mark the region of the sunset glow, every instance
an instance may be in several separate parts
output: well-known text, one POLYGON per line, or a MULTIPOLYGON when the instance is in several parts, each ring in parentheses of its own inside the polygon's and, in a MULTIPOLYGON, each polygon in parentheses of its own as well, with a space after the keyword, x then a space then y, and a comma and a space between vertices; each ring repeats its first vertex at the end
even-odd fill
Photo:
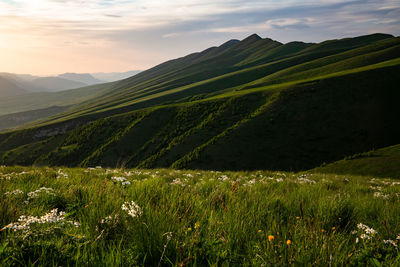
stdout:
POLYGON ((316 42, 328 39, 382 32, 400 35, 400 2, 391 0, 350 1, 344 0, 305 1, 240 0, 188 1, 140 0, 136 1, 116 0, 91 0, 87 1, 71 0, 0 0, 0 71, 17 73, 48 74, 67 72, 125 71, 135 69, 145 69, 169 59, 177 57, 221 43, 228 39, 236 38, 240 39, 253 33, 285 42, 296 40, 316 42))

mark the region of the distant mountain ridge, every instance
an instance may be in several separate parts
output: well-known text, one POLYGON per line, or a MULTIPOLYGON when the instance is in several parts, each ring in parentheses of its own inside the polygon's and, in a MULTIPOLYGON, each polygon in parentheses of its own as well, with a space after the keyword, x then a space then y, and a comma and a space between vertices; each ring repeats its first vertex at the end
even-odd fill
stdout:
POLYGON ((127 72, 97 73, 90 74, 88 73, 64 73, 57 76, 49 76, 43 77, 26 74, 0 73, 0 77, 3 79, 0 93, 0 97, 6 97, 32 93, 45 92, 56 92, 100 84, 121 80, 135 75, 141 71, 129 71, 127 72), (97 75, 97 78, 93 77, 97 75))
POLYGON ((119 166, 143 168, 157 168, 161 167, 224 170, 249 170, 260 169, 297 171, 309 169, 341 159, 346 156, 400 143, 400 126, 398 122, 400 90, 398 90, 400 65, 400 38, 385 34, 376 34, 315 43, 293 42, 285 44, 254 34, 240 41, 232 40, 221 45, 166 62, 126 79, 111 83, 76 89, 79 93, 101 88, 101 93, 80 102, 76 99, 66 111, 41 120, 22 129, 0 134, 0 164, 83 166, 119 166))
POLYGON ((85 73, 87 74, 71 73, 66 73, 58 75, 58 77, 69 80, 85 84, 86 85, 91 85, 103 83, 107 82, 94 78, 91 74, 85 73))

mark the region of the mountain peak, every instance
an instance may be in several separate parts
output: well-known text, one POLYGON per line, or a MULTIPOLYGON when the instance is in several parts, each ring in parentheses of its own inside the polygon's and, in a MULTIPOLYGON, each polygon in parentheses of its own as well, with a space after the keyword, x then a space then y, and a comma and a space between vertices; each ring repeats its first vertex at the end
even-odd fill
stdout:
POLYGON ((240 42, 240 41, 236 39, 232 39, 228 41, 219 46, 219 48, 228 48, 240 42))
POLYGON ((255 34, 253 34, 251 35, 241 41, 244 42, 248 42, 252 41, 251 42, 260 40, 262 39, 259 35, 255 34))

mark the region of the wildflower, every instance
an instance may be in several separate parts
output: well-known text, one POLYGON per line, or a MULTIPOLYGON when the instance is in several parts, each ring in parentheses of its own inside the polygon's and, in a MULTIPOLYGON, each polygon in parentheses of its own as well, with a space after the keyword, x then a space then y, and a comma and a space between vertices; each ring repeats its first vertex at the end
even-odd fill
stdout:
POLYGON ((321 232, 324 233, 325 231, 325 229, 322 229, 321 232))
POLYGON ((395 241, 391 240, 384 240, 382 241, 386 244, 390 244, 394 246, 395 247, 397 247, 397 245, 395 241))
POLYGON ((130 185, 131 184, 126 178, 122 177, 117 177, 115 176, 110 179, 113 180, 114 183, 118 182, 122 183, 120 184, 124 186, 126 185, 130 185))
POLYGON ((359 237, 362 239, 371 239, 371 237, 366 234, 363 234, 359 237))
POLYGON ((188 232, 192 231, 192 228, 190 226, 187 230, 188 232))
POLYGON ((5 192, 4 195, 14 195, 21 194, 25 193, 21 190, 17 189, 16 190, 8 192, 5 192))
POLYGON ((121 209, 127 211, 127 212, 132 218, 137 217, 141 215, 142 213, 142 211, 140 207, 133 201, 129 202, 124 202, 124 204, 122 204, 121 209))
POLYGON ((65 220, 65 212, 60 211, 58 213, 58 209, 54 209, 39 218, 34 216, 29 216, 21 215, 17 222, 13 223, 11 223, 1 229, 2 230, 9 229, 13 229, 14 231, 21 230, 29 230, 31 225, 34 224, 42 224, 49 223, 63 225, 66 223, 79 227, 80 225, 78 222, 68 221, 65 220))
POLYGON ((227 175, 223 175, 217 179, 221 180, 219 181, 225 181, 229 180, 229 177, 227 175))
POLYGON ((197 229, 200 227, 200 223, 198 222, 196 222, 194 228, 197 229))
POLYGON ((355 242, 358 243, 359 243, 359 238, 357 237, 355 242))
POLYGON ((334 227, 332 227, 332 229, 334 232, 336 228, 334 227))
POLYGON ((370 234, 373 235, 377 234, 377 231, 370 227, 364 224, 360 223, 357 226, 358 229, 360 229, 364 230, 366 234, 370 234))
POLYGON ((299 218, 301 217, 296 217, 297 220, 301 219, 299 218))
POLYGON ((292 242, 290 241, 292 240, 287 240, 286 244, 289 246, 289 244, 290 246, 292 242))
POLYGON ((258 233, 262 233, 262 230, 260 229, 259 228, 258 233))
POLYGON ((268 239, 270 242, 274 240, 275 237, 273 235, 269 235, 268 238, 268 239))

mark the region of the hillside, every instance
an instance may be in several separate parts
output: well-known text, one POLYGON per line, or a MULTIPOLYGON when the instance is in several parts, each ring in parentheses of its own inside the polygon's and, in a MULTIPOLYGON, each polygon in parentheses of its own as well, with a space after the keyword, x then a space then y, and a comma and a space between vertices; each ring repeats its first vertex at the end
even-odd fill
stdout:
POLYGON ((71 89, 75 89, 81 87, 87 86, 88 85, 84 83, 57 77, 41 77, 36 79, 31 82, 32 84, 33 85, 49 92, 54 92, 66 90, 71 89))
POLYGON ((16 84, 6 78, 0 76, 0 98, 2 98, 12 96, 22 95, 28 93, 27 91, 20 87, 16 84))
POLYGON ((362 175, 380 177, 382 178, 389 177, 400 179, 400 144, 392 146, 353 155, 349 156, 342 160, 335 162, 313 169, 312 172, 325 173, 330 173, 354 175, 362 175))
POLYGON ((365 36, 328 41, 317 44, 297 42, 282 44, 273 40, 253 35, 241 41, 233 40, 212 48, 161 64, 127 79, 104 86, 102 93, 70 107, 67 111, 42 120, 28 128, 0 134, 0 164, 86 166, 120 166, 149 168, 168 167, 190 169, 247 170, 262 169, 299 171, 313 168, 322 164, 340 160, 347 156, 400 143, 400 127, 397 122, 400 108, 397 104, 400 94, 398 89, 400 65, 400 39, 383 33, 365 36))
POLYGON ((90 74, 86 74, 70 73, 66 73, 58 75, 58 77, 69 80, 85 84, 86 85, 92 85, 97 84, 104 83, 106 82, 95 78, 90 74))
POLYGON ((0 116, 0 130, 8 129, 19 126, 23 125, 26 123, 38 120, 39 119, 48 117, 56 114, 66 110, 69 106, 62 107, 54 106, 52 107, 35 110, 31 110, 23 112, 14 113, 3 115, 0 116))

